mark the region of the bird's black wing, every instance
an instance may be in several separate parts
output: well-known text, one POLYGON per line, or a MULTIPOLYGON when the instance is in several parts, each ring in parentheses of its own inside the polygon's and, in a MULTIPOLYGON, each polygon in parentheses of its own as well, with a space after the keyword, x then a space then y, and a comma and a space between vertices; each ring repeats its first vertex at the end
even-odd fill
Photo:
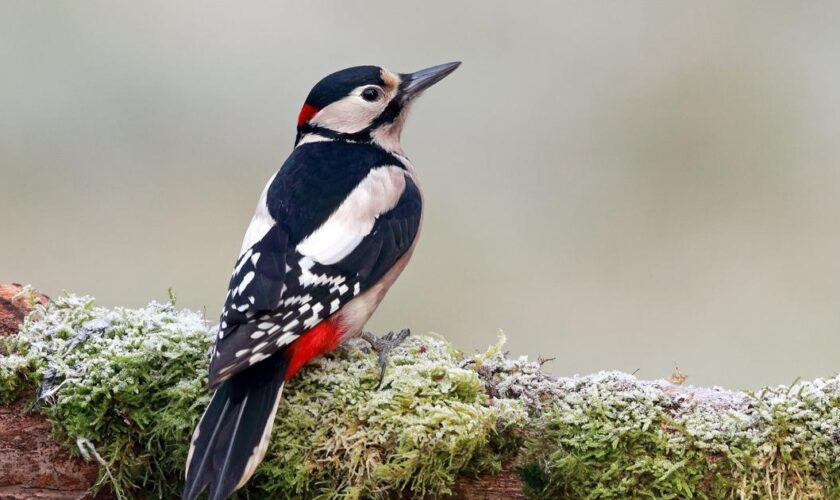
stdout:
MULTIPOLYGON (((288 161, 269 187, 268 204, 275 222, 266 233, 239 257, 231 280, 210 369, 210 384, 214 387, 227 378, 265 359, 289 344, 377 282, 411 246, 419 229, 422 198, 417 187, 400 164, 382 167, 383 159, 376 156, 357 158, 353 166, 339 165, 342 180, 348 177, 347 168, 355 168, 355 186, 345 182, 343 196, 326 191, 315 197, 302 196, 307 182, 329 183, 334 171, 324 167, 324 150, 319 150, 312 169, 303 174, 306 156, 297 159, 287 171, 288 161), (377 214, 369 231, 358 239, 348 239, 342 232, 322 231, 320 251, 313 254, 303 242, 317 230, 325 227, 354 189, 367 185, 377 169, 396 168, 404 178, 396 203, 386 211, 377 214), (344 255, 339 260, 320 258, 333 242, 335 232, 334 242, 344 255), (321 178, 310 181, 312 171, 321 178), (345 248, 349 241, 353 249, 345 248)), ((361 198, 367 203, 377 203, 369 196, 361 198)), ((393 163, 399 162, 391 157, 386 159, 393 163)))

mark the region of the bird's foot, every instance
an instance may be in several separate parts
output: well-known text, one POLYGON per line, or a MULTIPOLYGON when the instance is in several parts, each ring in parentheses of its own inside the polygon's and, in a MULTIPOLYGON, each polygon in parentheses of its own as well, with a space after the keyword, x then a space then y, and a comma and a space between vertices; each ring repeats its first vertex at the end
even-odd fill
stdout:
POLYGON ((388 356, 391 350, 401 344, 410 334, 410 329, 403 329, 399 333, 392 331, 380 337, 378 337, 371 333, 366 331, 362 333, 361 338, 368 342, 373 350, 378 354, 380 373, 377 389, 381 388, 388 363, 388 356))

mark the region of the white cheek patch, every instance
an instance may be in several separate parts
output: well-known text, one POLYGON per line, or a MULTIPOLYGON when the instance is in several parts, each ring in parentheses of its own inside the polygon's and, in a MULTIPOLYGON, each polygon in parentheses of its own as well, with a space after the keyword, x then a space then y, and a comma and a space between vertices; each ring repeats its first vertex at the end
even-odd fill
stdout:
POLYGON ((355 133, 367 128, 384 109, 387 104, 387 98, 376 102, 368 102, 355 95, 350 95, 328 105, 319 111, 309 122, 315 125, 340 133, 355 133))
POLYGON ((333 214, 317 229, 297 245, 296 251, 324 265, 334 264, 350 254, 371 230, 377 218, 395 206, 403 192, 405 185, 405 170, 396 166, 386 166, 373 169, 369 173, 350 194, 333 214))

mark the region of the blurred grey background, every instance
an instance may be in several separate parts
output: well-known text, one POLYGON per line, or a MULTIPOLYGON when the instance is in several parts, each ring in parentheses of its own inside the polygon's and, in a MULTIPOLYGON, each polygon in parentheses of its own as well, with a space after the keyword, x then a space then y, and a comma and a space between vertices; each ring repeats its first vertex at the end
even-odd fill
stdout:
POLYGON ((28 282, 51 294, 66 290, 95 295, 103 305, 139 306, 175 288, 182 306, 202 309, 215 321, 241 240, 263 185, 290 152, 297 113, 311 86, 328 72, 358 64, 379 64, 403 72, 458 59, 464 66, 420 100, 404 132, 404 147, 420 171, 427 195, 427 217, 416 257, 370 324, 375 331, 411 326, 415 332, 437 331, 465 350, 484 349, 504 329, 511 353, 558 358, 549 367, 559 375, 618 368, 648 379, 669 376, 676 363, 691 383, 747 388, 836 373, 840 365, 840 38, 837 3, 633 2, 146 2, 138 3, 5 1, 0 6, 0 281, 28 282))

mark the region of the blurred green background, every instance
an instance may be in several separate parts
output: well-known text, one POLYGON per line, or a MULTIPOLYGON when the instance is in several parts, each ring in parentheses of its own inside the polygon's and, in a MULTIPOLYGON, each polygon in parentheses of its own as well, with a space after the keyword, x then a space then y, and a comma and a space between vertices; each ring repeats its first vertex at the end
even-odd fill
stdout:
POLYGON ((403 134, 403 145, 420 172, 427 198, 427 216, 418 253, 369 326, 376 331, 411 326, 415 332, 437 331, 468 351, 486 346, 504 328, 512 353, 558 358, 549 367, 559 375, 618 368, 648 379, 668 376, 677 364, 690 383, 746 388, 835 373, 840 367, 840 115, 840 7, 837 3, 705 2, 274 2, 2 2, 0 11, 0 281, 28 282, 51 294, 66 290, 96 295, 102 304, 138 306, 175 288, 181 305, 206 311, 215 321, 241 240, 262 186, 290 152, 297 113, 311 86, 325 74, 350 65, 377 64, 405 72, 456 59, 464 66, 420 100, 403 134))

